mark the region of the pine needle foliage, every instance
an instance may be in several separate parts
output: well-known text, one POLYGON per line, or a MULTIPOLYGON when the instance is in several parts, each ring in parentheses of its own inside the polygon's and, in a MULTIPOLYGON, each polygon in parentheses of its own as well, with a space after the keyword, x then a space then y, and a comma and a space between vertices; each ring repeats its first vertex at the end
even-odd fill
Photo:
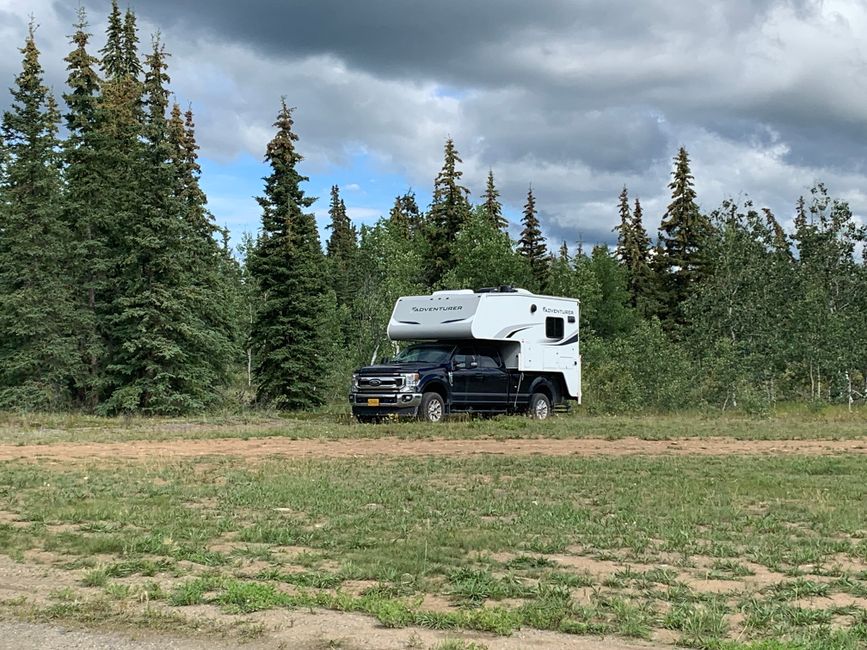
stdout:
POLYGON ((429 283, 433 286, 437 286, 455 262, 453 247, 454 236, 461 230, 468 220, 470 215, 469 190, 461 184, 462 173, 457 164, 462 162, 453 140, 449 137, 444 148, 444 161, 443 166, 435 181, 433 197, 428 219, 429 265, 429 283))
POLYGON ((43 72, 35 39, 35 26, 31 23, 23 48, 22 68, 11 90, 12 104, 2 117, 3 166, 0 181, 0 243, 0 408, 33 409, 57 409, 70 404, 72 378, 78 375, 80 362, 73 326, 77 323, 74 295, 65 269, 70 255, 70 231, 63 217, 60 168, 61 162, 58 134, 60 115, 54 99, 43 81, 43 72))
POLYGON ((258 303, 252 329, 254 372, 258 401, 282 409, 305 409, 324 404, 327 366, 330 362, 329 333, 334 310, 334 299, 326 284, 326 267, 313 214, 308 211, 315 199, 306 195, 300 185, 308 180, 296 168, 303 158, 296 149, 297 135, 293 130, 292 111, 283 100, 274 126, 277 132, 268 145, 265 158, 272 171, 266 178, 264 193, 257 199, 262 209, 262 225, 257 243, 249 261, 250 270, 259 289, 258 303))
POLYGON ((536 284, 536 290, 544 291, 548 274, 549 260, 546 242, 542 234, 541 227, 538 217, 535 198, 531 186, 528 190, 527 199, 523 211, 521 237, 518 244, 518 251, 525 259, 529 265, 536 284))

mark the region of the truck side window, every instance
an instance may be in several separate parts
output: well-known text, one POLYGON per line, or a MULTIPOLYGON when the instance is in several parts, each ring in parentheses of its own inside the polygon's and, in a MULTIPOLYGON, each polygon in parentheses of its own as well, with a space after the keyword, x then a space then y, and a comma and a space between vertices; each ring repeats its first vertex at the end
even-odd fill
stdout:
POLYGON ((564 335, 564 319, 556 317, 546 317, 546 337, 550 339, 562 339, 564 335))
POLYGON ((454 362, 463 364, 463 367, 468 368, 470 367, 470 362, 474 360, 474 351, 472 348, 464 347, 460 347, 455 353, 453 359, 454 362))
POLYGON ((496 352, 482 350, 478 356, 479 368, 495 369, 499 369, 501 365, 499 360, 499 356, 496 352))

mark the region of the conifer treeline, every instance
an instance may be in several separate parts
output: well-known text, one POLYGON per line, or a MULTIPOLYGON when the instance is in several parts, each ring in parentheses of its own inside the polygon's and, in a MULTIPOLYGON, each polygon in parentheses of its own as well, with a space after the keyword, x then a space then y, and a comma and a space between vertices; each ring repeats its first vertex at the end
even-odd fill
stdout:
POLYGON ((80 8, 69 57, 65 106, 60 109, 45 84, 32 24, 24 44, 22 68, 12 88, 13 103, 2 119, 3 162, 0 189, 0 408, 84 408, 107 412, 177 413, 204 408, 214 402, 234 363, 242 333, 236 319, 240 270, 226 246, 218 243, 219 230, 207 209, 201 187, 192 111, 182 112, 168 91, 167 52, 155 36, 149 54, 141 58, 135 14, 122 12, 114 1, 100 59, 89 53, 90 36, 84 10, 80 8), (62 119, 68 136, 61 142, 57 136, 62 119))
POLYGON ((0 163, 0 408, 82 408, 99 412, 177 413, 249 401, 289 409, 313 407, 342 396, 352 367, 392 353, 384 328, 396 297, 439 289, 509 285, 580 298, 586 403, 599 409, 667 409, 705 405, 764 408, 780 399, 862 401, 867 393, 867 287, 865 234, 844 202, 833 200, 821 184, 799 201, 791 235, 768 210, 729 201, 708 214, 700 210, 687 151, 681 147, 674 159, 669 202, 654 239, 648 232, 641 202, 624 187, 615 206, 619 213, 616 251, 598 243, 589 253, 563 242, 556 255, 545 240, 533 188, 529 187, 517 241, 512 241, 492 170, 477 205, 463 182, 458 149, 449 138, 429 209, 421 211, 411 190, 396 198, 388 216, 356 231, 337 185, 330 191, 328 239, 322 246, 301 172, 292 109, 283 101, 264 157, 270 168, 259 202, 263 216, 257 237, 245 237, 240 265, 229 251, 227 234, 216 226, 201 188, 193 114, 171 101, 166 50, 157 37, 145 57, 139 55, 135 15, 113 2, 102 56, 92 56, 83 9, 72 39, 63 109, 45 88, 32 28, 24 44, 22 72, 15 79, 12 107, 3 115, 0 163), (67 134, 62 142, 57 135, 62 120, 67 134))

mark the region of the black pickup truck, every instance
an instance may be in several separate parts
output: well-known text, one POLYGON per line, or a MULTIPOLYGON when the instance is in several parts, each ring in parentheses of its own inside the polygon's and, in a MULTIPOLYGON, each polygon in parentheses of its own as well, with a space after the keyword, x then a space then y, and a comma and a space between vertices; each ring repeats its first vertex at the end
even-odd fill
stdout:
POLYGON ((496 345, 478 341, 463 341, 414 344, 400 352, 394 359, 384 360, 379 364, 360 368, 352 375, 352 387, 349 397, 353 415, 361 422, 375 422, 389 416, 413 417, 430 422, 440 422, 453 413, 478 413, 482 414, 527 413, 536 419, 545 419, 552 413, 554 406, 565 402, 566 390, 562 376, 556 373, 527 373, 506 368, 496 345))

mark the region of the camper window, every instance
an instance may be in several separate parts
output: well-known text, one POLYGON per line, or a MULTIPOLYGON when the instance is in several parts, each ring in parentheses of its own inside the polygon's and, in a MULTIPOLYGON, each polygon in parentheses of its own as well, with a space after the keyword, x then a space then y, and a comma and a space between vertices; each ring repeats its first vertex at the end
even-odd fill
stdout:
POLYGON ((562 339, 564 335, 564 319, 555 317, 546 317, 546 337, 550 339, 562 339))

